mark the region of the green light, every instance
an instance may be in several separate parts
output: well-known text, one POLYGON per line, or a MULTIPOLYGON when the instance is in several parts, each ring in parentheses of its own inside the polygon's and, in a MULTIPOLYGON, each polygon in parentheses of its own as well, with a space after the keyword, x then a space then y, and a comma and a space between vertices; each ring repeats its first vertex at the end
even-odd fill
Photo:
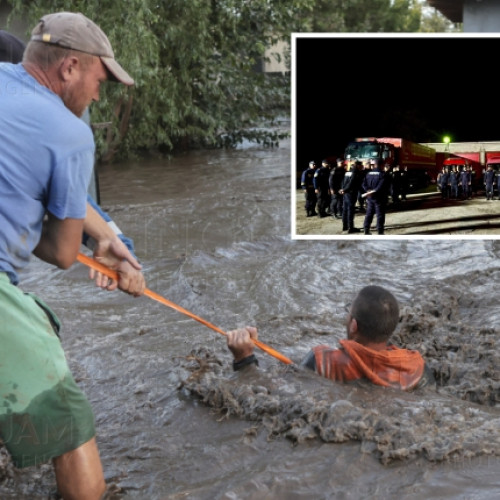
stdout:
POLYGON ((449 136, 445 136, 443 137, 443 141, 445 144, 449 144, 451 139, 450 138, 449 136))

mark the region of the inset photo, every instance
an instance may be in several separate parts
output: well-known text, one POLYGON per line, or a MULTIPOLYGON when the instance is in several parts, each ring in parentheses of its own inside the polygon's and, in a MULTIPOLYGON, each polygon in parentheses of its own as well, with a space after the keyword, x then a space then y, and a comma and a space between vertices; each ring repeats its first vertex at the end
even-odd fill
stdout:
POLYGON ((491 57, 500 47, 500 34, 396 34, 297 33, 292 35, 292 109, 291 232, 294 239, 358 239, 471 238, 492 239, 500 237, 500 127, 495 125, 500 109, 491 57))

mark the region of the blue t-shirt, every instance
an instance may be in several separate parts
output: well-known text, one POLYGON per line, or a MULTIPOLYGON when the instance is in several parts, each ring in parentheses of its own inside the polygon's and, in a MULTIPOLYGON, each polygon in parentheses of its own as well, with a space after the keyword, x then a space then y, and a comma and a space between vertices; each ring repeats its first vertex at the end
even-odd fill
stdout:
POLYGON ((89 127, 66 107, 60 97, 47 88, 41 85, 19 64, 0 63, 0 271, 7 272, 13 284, 18 284, 18 271, 26 267, 33 251, 40 239, 44 215, 48 212, 59 219, 71 218, 84 219, 86 214, 87 190, 93 166, 95 146, 92 132, 89 127))

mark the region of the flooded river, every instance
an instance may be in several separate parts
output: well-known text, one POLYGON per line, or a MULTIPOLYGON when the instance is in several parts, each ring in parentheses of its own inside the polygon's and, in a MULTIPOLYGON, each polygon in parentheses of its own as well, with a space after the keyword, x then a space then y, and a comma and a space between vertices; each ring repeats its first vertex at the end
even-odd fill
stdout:
MULTIPOLYGON (((68 271, 59 271, 35 259, 23 276, 21 288, 40 294, 58 313, 63 323, 62 339, 71 368, 95 409, 98 442, 107 480, 118 499, 264 500, 357 499, 492 499, 500 494, 500 377, 498 284, 500 280, 500 246, 496 240, 454 240, 312 241, 290 239, 290 142, 273 149, 247 147, 232 151, 189 152, 169 160, 151 158, 100 168, 101 203, 135 244, 150 289, 224 330, 248 324, 259 326, 260 340, 298 363, 312 345, 324 343, 335 345, 344 335, 345 306, 363 285, 378 284, 393 290, 401 305, 401 321, 392 341, 421 351, 435 374, 439 387, 410 394, 362 384, 346 385, 333 383, 259 351, 260 370, 233 373, 225 337, 182 314, 146 297, 132 298, 120 292, 106 292, 95 288, 84 266, 77 263, 68 271)), ((49 465, 17 471, 4 452, 0 457, 0 498, 56 498, 54 478, 49 465)))

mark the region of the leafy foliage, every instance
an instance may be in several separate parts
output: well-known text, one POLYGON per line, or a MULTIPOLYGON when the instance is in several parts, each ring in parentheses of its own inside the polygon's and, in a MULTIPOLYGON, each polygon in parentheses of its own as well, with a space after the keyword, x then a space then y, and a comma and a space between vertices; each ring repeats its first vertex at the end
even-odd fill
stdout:
POLYGON ((40 17, 48 12, 69 11, 81 12, 100 25, 111 41, 117 60, 135 79, 136 85, 129 89, 121 85, 105 84, 100 101, 91 106, 91 120, 95 124, 113 121, 106 135, 97 128, 96 139, 99 158, 126 157, 137 151, 156 149, 169 153, 182 149, 220 147, 232 147, 244 140, 257 141, 267 145, 276 144, 285 134, 278 133, 273 125, 276 118, 289 115, 290 90, 290 72, 269 74, 258 70, 264 61, 284 57, 289 68, 290 54, 269 54, 269 48, 280 41, 289 41, 291 32, 334 32, 419 31, 422 5, 416 0, 66 0, 8 0, 13 8, 11 19, 25 19, 30 27, 34 26, 40 17), (126 109, 128 101, 132 102, 129 116, 126 109))
MULTIPOLYGON (((162 1, 140 0, 42 0, 36 1, 11 0, 14 18, 26 18, 31 28, 45 13, 67 10, 81 12, 100 25, 110 39, 117 59, 135 79, 135 87, 127 89, 120 85, 106 84, 99 102, 91 107, 92 123, 108 122, 113 114, 115 137, 119 138, 119 118, 112 113, 116 103, 128 92, 134 98, 128 130, 119 146, 123 157, 134 151, 155 148, 168 152, 184 148, 232 146, 246 139, 273 144, 283 136, 269 128, 276 116, 289 113, 289 73, 269 75, 255 70, 265 57, 265 50, 279 40, 288 40, 290 29, 300 30, 303 25, 300 13, 312 0, 286 2, 286 6, 278 0, 176 0, 162 1)), ((97 131, 98 152, 104 154, 105 136, 97 131)))

